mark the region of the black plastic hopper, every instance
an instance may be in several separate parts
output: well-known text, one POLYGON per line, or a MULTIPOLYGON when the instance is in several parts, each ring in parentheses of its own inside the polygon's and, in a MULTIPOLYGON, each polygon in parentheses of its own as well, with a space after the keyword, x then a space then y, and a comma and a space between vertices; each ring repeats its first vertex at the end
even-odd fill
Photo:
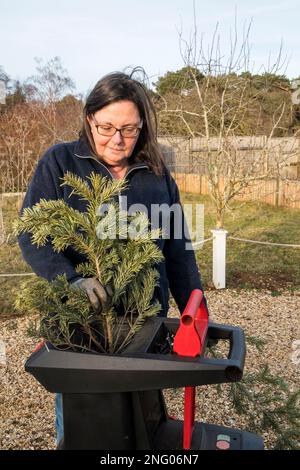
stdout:
MULTIPOLYGON (((163 396, 162 389, 237 381, 242 379, 245 356, 245 340, 243 331, 237 327, 209 323, 204 347, 209 340, 225 339, 230 341, 230 350, 227 359, 214 359, 206 357, 203 353, 198 357, 193 358, 180 356, 170 351, 164 354, 157 352, 157 345, 165 343, 167 335, 176 335, 181 320, 157 317, 149 318, 128 347, 119 355, 83 353, 56 350, 48 343, 44 344, 30 356, 25 365, 26 371, 32 374, 49 392, 63 393, 64 432, 63 449, 100 449, 104 450, 123 449, 181 449, 183 437, 183 422, 168 417, 163 396)), ((213 449, 220 448, 241 449, 263 449, 262 439, 253 434, 210 424, 195 423, 190 449, 213 449)))

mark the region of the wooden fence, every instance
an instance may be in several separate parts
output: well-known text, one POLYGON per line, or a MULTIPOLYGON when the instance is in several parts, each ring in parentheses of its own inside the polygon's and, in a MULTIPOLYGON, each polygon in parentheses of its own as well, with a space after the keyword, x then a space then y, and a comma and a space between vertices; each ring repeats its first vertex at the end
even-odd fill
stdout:
MULTIPOLYGON (((249 201, 258 201, 270 204, 276 206, 283 206, 293 208, 300 208, 300 181, 294 181, 288 180, 284 181, 272 180, 262 181, 253 183, 250 187, 244 190, 243 194, 239 196, 235 199, 249 201)), ((202 175, 179 173, 172 173, 172 174, 176 181, 180 191, 203 195, 209 195, 210 193, 209 183, 206 175, 202 175)), ((3 198, 12 196, 20 198, 18 209, 25 194, 23 191, 18 193, 1 193, 3 198)))
MULTIPOLYGON (((236 197, 237 200, 258 201, 277 206, 282 206, 300 209, 300 181, 271 179, 266 181, 253 182, 249 187, 244 190, 242 194, 236 197)), ((176 181, 180 191, 188 192, 201 195, 207 195, 210 193, 210 189, 208 179, 206 175, 179 173, 172 173, 172 174, 176 181)))
MULTIPOLYGON (((300 139, 296 137, 274 138, 267 142, 267 136, 243 136, 234 138, 233 145, 240 162, 248 162, 261 156, 264 160, 264 169, 273 168, 278 155, 285 164, 280 171, 280 178, 255 181, 248 187, 235 199, 259 201, 278 206, 284 206, 294 208, 300 208, 300 139), (268 153, 261 153, 267 144, 269 149, 268 153)), ((205 139, 201 138, 159 137, 159 142, 165 158, 166 163, 175 178, 180 190, 201 195, 208 195, 210 191, 207 166, 208 162, 205 139)), ((213 151, 217 149, 219 143, 218 138, 214 137, 209 140, 210 149, 213 151)))
MULTIPOLYGON (((243 136, 232 139, 232 151, 234 151, 239 166, 260 160, 262 165, 263 171, 273 168, 277 161, 281 162, 280 176, 285 179, 296 180, 300 180, 300 139, 296 137, 277 138, 273 138, 268 141, 266 136, 243 136)), ((158 138, 160 145, 169 169, 175 173, 185 173, 206 175, 208 172, 208 158, 205 139, 201 138, 165 137, 158 138)), ((217 152, 219 143, 218 138, 214 137, 209 140, 209 145, 211 152, 217 152)))

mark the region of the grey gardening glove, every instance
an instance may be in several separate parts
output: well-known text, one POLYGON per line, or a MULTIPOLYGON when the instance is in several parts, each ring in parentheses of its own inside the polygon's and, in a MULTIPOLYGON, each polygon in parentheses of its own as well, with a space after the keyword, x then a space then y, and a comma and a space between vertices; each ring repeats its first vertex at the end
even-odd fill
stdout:
POLYGON ((100 313, 101 311, 106 310, 109 306, 111 301, 112 293, 110 286, 104 287, 97 279, 93 278, 81 278, 70 284, 71 288, 79 288, 86 292, 86 293, 93 308, 96 313, 100 313))

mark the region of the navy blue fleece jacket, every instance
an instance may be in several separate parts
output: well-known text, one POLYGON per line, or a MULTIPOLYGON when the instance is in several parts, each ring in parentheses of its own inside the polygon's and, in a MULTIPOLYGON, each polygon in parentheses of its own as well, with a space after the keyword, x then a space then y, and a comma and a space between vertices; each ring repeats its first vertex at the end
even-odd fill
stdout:
MULTIPOLYGON (((80 141, 58 144, 50 148, 40 159, 26 194, 21 211, 27 207, 31 207, 42 199, 63 199, 72 207, 82 211, 86 210, 86 202, 75 195, 70 196, 71 188, 67 186, 60 187, 63 175, 68 171, 73 173, 85 179, 93 172, 112 178, 112 176, 107 167, 96 158, 92 156, 86 144, 80 141)), ((159 239, 155 241, 164 254, 164 261, 156 265, 160 275, 159 284, 155 291, 155 297, 162 305, 160 315, 164 316, 168 313, 169 288, 176 302, 181 313, 182 313, 193 289, 202 289, 201 281, 193 251, 187 250, 185 245, 189 238, 173 239, 171 230, 171 239, 159 239)), ((150 170, 146 163, 137 163, 132 165, 126 175, 128 188, 122 191, 121 197, 127 196, 127 207, 137 203, 146 206, 149 216, 151 213, 151 204, 166 204, 170 205, 180 202, 178 187, 166 168, 163 176, 157 176, 150 170)), ((70 282, 81 276, 75 271, 77 265, 86 259, 73 249, 69 248, 59 253, 54 252, 50 241, 43 247, 38 248, 31 243, 31 235, 26 233, 19 236, 19 244, 24 258, 36 274, 50 281, 59 275, 65 273, 70 282)), ((173 219, 171 214, 171 227, 173 219)))

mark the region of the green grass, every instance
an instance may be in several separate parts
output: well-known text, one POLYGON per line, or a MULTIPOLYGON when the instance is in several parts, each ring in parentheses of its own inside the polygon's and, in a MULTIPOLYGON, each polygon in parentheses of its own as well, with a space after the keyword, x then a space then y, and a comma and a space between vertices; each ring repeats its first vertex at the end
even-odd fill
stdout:
MULTIPOLYGON (((227 288, 266 288, 272 291, 273 295, 278 295, 282 289, 300 290, 300 248, 286 248, 249 244, 228 239, 227 246, 227 288)), ((233 213, 228 213, 225 219, 225 227, 232 236, 256 240, 300 245, 300 209, 276 208, 262 203, 246 203, 241 206, 236 204, 233 213)), ((12 234, 12 222, 17 216, 16 199, 9 198, 5 202, 3 211, 6 234, 9 242, 0 246, 1 273, 21 273, 30 272, 31 268, 23 261, 16 239, 12 234)), ((0 278, 0 318, 16 314, 13 304, 15 293, 20 287, 21 282, 28 277, 0 278)), ((203 281, 206 289, 212 287, 212 242, 206 242, 202 249, 196 251, 196 255, 203 281)), ((182 195, 182 203, 204 203, 205 221, 205 238, 211 237, 211 230, 216 226, 212 204, 208 196, 198 196, 186 193, 182 195)))
MULTIPOLYGON (((22 273, 31 272, 31 268, 26 264, 22 257, 16 238, 12 233, 12 224, 18 215, 17 202, 17 198, 9 198, 4 201, 3 210, 3 214, 7 243, 0 245, 0 273, 22 273)), ((21 282, 28 278, 27 276, 25 277, 14 277, 8 278, 4 277, 0 277, 0 317, 3 318, 10 317, 17 314, 13 306, 15 293, 20 287, 21 282)))
MULTIPOLYGON (((226 274, 227 287, 236 288, 266 288, 278 293, 281 289, 300 290, 300 248, 278 247, 246 243, 227 239, 227 255, 226 274)), ((275 243, 300 244, 300 209, 278 208, 265 204, 250 202, 242 205, 239 203, 233 204, 234 210, 226 215, 224 227, 228 232, 228 236, 275 243)), ((211 237, 211 231, 215 226, 215 218, 212 204, 209 197, 190 194, 182 194, 182 203, 204 203, 205 238, 211 237)), ((205 287, 212 287, 212 242, 207 242, 196 254, 205 287)))

